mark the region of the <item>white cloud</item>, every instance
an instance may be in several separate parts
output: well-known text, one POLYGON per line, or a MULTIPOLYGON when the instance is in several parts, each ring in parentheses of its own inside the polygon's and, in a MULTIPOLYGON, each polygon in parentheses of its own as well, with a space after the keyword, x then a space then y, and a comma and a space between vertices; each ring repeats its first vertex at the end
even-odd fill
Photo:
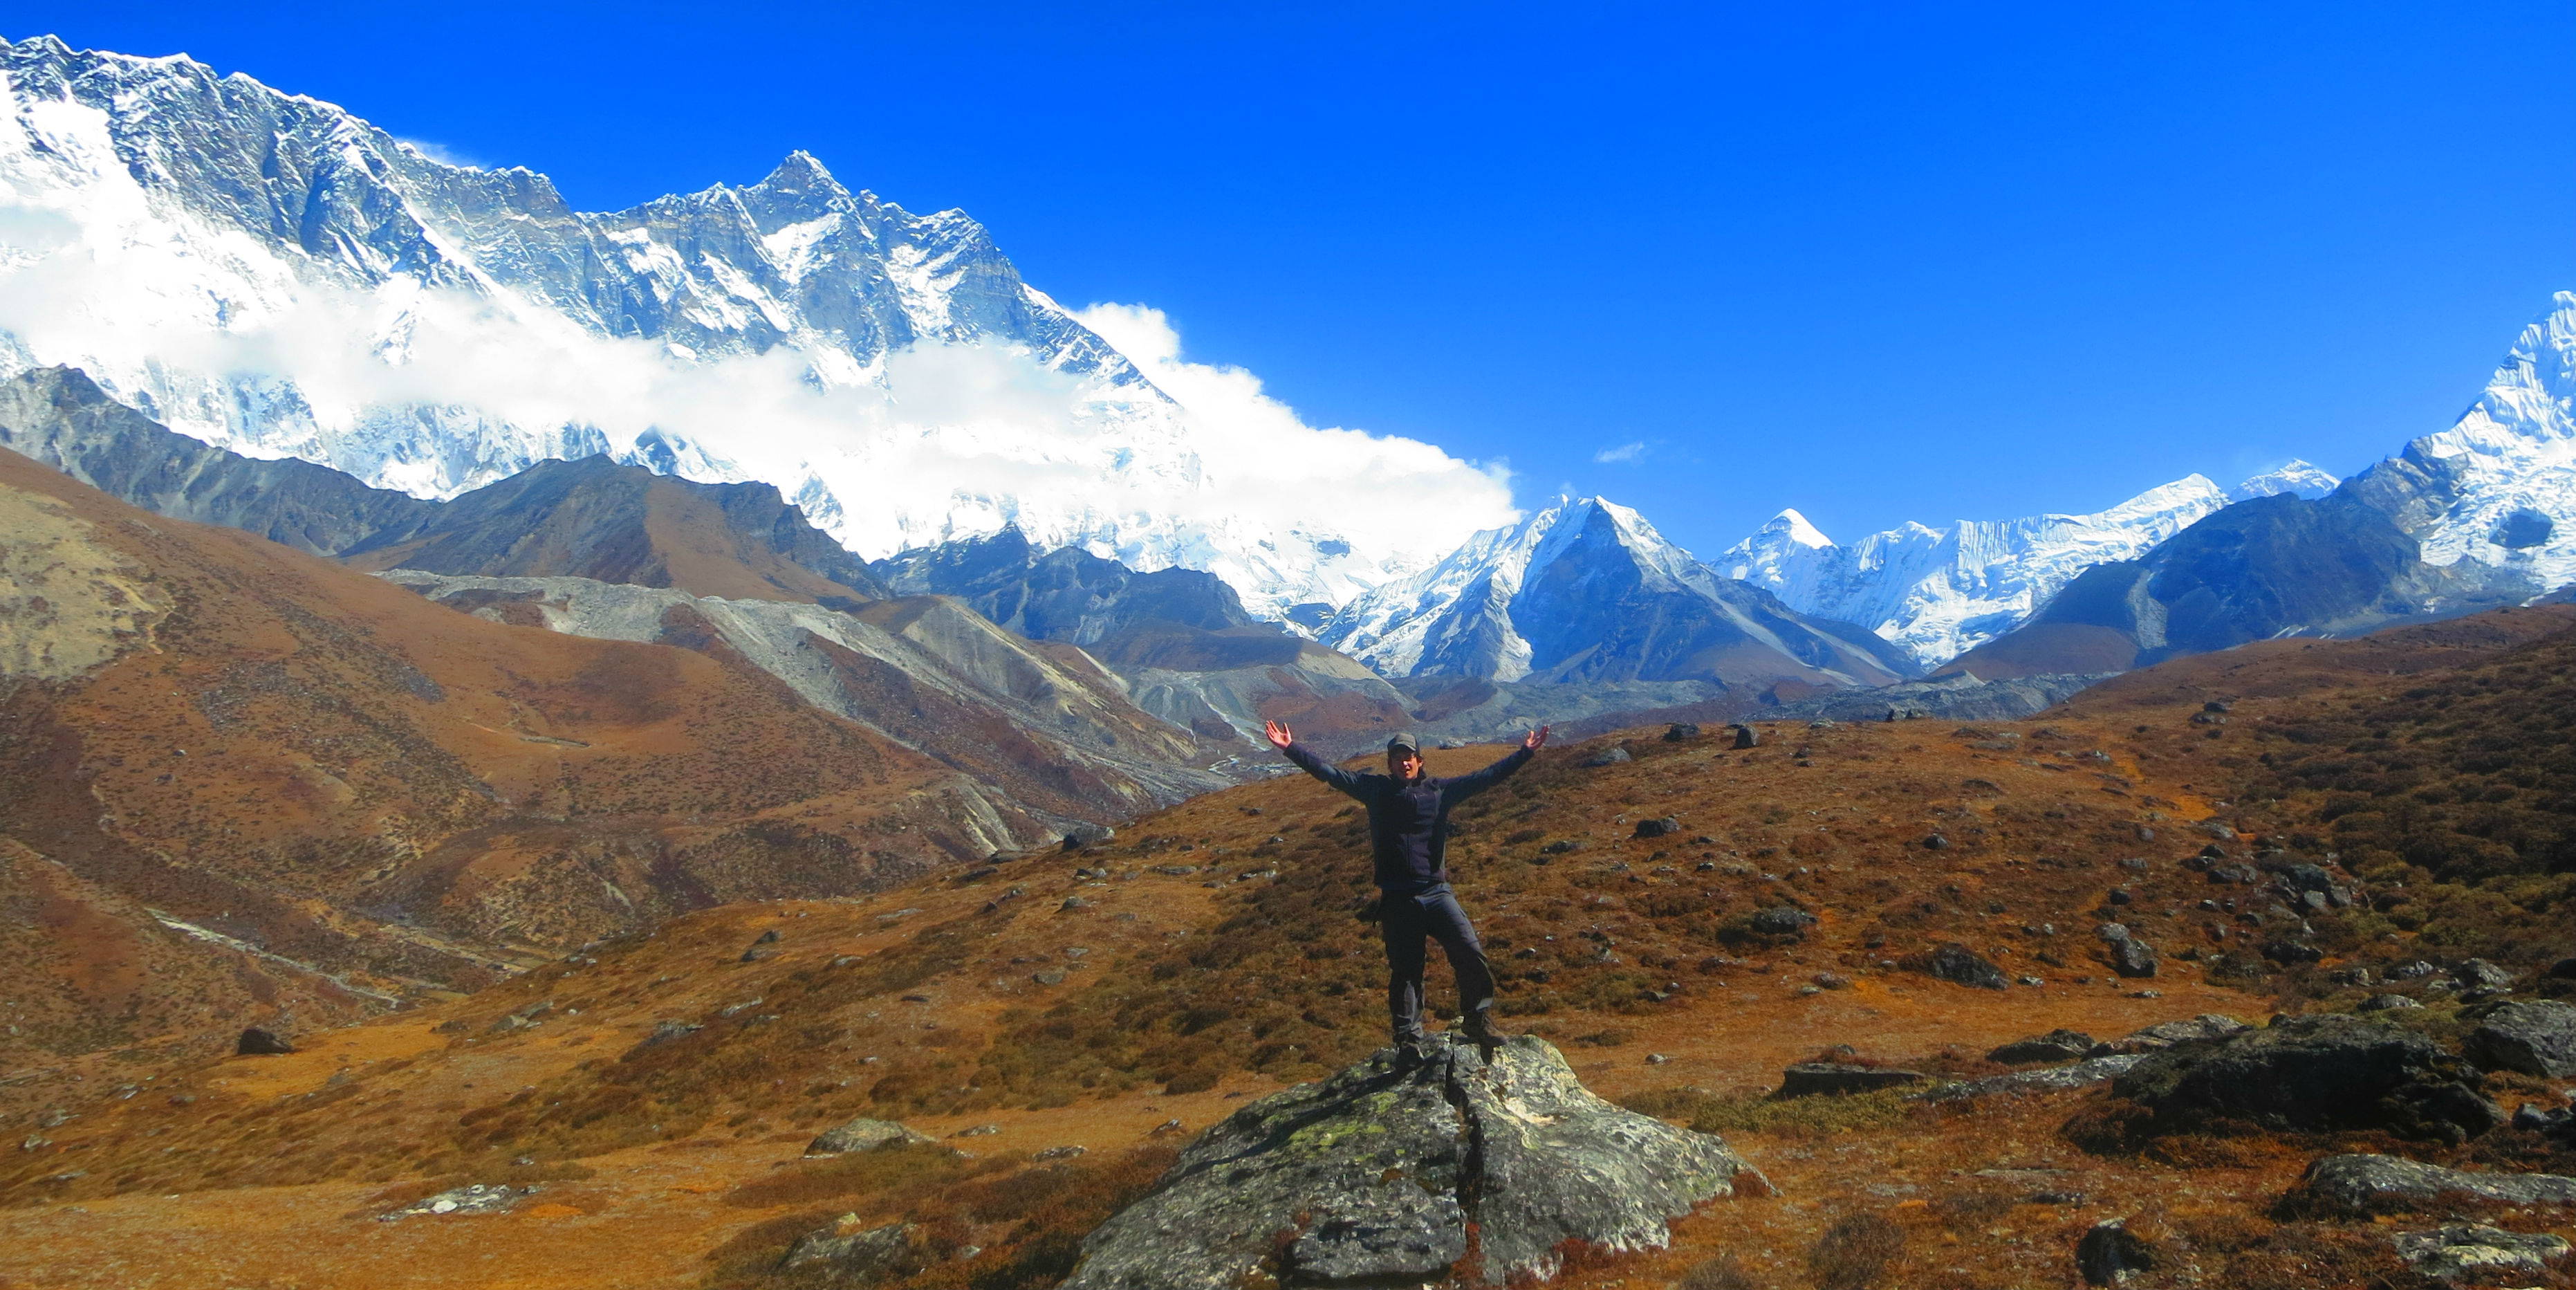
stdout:
POLYGON ((1075 317, 1114 346, 1184 409, 1192 446, 1207 467, 1211 501, 1220 512, 1331 530, 1374 549, 1442 555, 1476 531, 1515 522, 1507 465, 1463 460, 1428 442, 1352 429, 1308 427, 1289 406, 1264 393, 1261 380, 1245 368, 1192 363, 1182 356, 1180 335, 1165 313, 1149 306, 1102 303, 1075 312, 1075 317))
POLYGON ((1599 450, 1593 455, 1592 460, 1597 464, 1635 463, 1643 458, 1647 445, 1642 441, 1633 441, 1628 443, 1599 450))

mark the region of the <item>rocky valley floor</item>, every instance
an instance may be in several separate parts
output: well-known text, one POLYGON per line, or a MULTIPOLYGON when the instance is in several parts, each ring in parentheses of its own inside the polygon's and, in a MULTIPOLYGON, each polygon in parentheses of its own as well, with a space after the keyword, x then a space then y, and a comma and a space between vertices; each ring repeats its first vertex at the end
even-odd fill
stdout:
MULTIPOLYGON (((1677 1220, 1665 1251, 1571 1258, 1557 1283, 1582 1287, 2062 1286, 2080 1281, 2077 1250, 2104 1220, 2125 1219, 2135 1285, 2428 1285, 2393 1240, 2462 1217, 2527 1234, 2576 1234, 2569 1206, 2425 1202, 2373 1215, 2316 1203, 2300 1179, 2321 1156, 2382 1152, 2470 1170, 2576 1173, 2576 1153, 2533 1121, 2445 1135, 2468 1111, 2399 1089, 2417 1110, 2311 1125, 2184 1117, 2168 1094, 2125 1082, 1936 1099, 1939 1086, 2048 1067, 1993 1061, 1996 1046, 2061 1029, 2112 1042, 2165 1022, 2378 1008, 2432 1081, 2465 1081, 2482 1105, 2563 1107, 2565 1077, 2462 1070, 2452 1055, 2499 1002, 2568 992, 2547 971, 2570 952, 2564 874, 2525 874, 2465 841, 2539 828, 2565 758, 2565 610, 2521 610, 2338 645, 2280 641, 2129 675, 2026 723, 1773 724, 1755 749, 1649 729, 1557 749, 1464 811, 1452 858, 1503 985, 1507 1028, 1546 1038, 1595 1094, 1723 1138, 1768 1180, 1677 1220), (1808 1076, 1880 1091, 1778 1098, 1785 1068, 1813 1062, 1808 1076), (2529 743, 2471 750, 2511 726, 2529 743)), ((1357 811, 1302 777, 1234 787, 1131 822, 1110 844, 1008 859, 848 899, 730 904, 597 945, 458 999, 292 1036, 297 1053, 199 1062, 140 1045, 0 1075, 0 1286, 885 1286, 892 1290, 1039 1290, 1072 1271, 1082 1237, 1138 1194, 1202 1131, 1251 1101, 1364 1060, 1382 1041, 1382 979, 1357 811), (783 1265, 800 1237, 909 1228, 902 1259, 783 1265), (809 1160, 816 1135, 860 1115, 904 1123, 932 1141, 809 1160)), ((2563 1285, 2565 1267, 2545 1260, 2469 1282, 2563 1285)), ((1498 749, 1435 752, 1435 773, 1469 770, 1498 749)))

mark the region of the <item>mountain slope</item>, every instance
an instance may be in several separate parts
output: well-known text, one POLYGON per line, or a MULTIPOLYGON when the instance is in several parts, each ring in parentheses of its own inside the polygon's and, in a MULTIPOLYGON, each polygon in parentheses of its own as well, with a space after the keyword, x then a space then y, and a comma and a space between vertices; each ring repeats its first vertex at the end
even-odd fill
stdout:
MULTIPOLYGON (((596 640, 475 620, 391 584, 238 532, 145 514, 15 453, 0 453, 0 597, 0 836, 22 881, 54 864, 96 896, 73 901, 126 930, 90 938, 104 954, 123 942, 165 946, 173 932, 132 921, 133 908, 203 931, 197 951, 309 982, 275 1000, 335 998, 345 1007, 378 1006, 363 996, 486 982, 531 950, 577 944, 711 903, 781 894, 848 893, 1052 836, 1057 827, 967 776, 812 704, 734 652, 596 640)), ((235 1028, 273 1006, 238 996, 162 1023, 235 1028)), ((122 1022, 101 1015, 46 1042, 104 1039, 122 1022)))
POLYGON ((2210 652, 2277 636, 2348 636, 2413 619, 2466 613, 2521 598, 2487 588, 2483 570, 2447 570, 2422 562, 2416 542, 2347 488, 2315 502, 2288 493, 2239 503, 2205 518, 2137 559, 2088 568, 2024 626, 1964 654, 1938 670, 1995 679, 2045 673, 2122 671, 2183 655, 2210 652))
POLYGON ((1882 684, 1915 673, 1910 659, 1864 631, 1796 613, 1763 590, 1720 576, 1659 536, 1637 513, 1600 499, 1561 498, 1514 527, 1486 531, 1423 574, 1367 592, 1337 613, 1317 632, 1320 639, 1392 677, 1460 675, 1507 681, 1709 681, 1758 687, 1786 680, 1823 686, 1882 684))
POLYGON ((378 534, 339 554, 359 569, 407 568, 446 574, 500 576, 571 576, 639 586, 679 588, 701 596, 795 600, 844 607, 889 594, 860 561, 812 526, 767 483, 703 485, 595 456, 573 461, 543 461, 503 481, 457 496, 408 529, 378 534))

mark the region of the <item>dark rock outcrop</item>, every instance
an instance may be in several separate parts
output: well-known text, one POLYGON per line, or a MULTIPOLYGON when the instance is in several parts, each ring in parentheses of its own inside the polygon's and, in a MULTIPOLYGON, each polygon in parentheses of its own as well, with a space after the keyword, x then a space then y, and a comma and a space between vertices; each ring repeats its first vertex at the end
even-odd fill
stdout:
POLYGON ((2084 1057, 2094 1049, 2098 1041, 2084 1033, 2067 1029, 2058 1029, 2039 1036, 2024 1039, 1998 1047, 1987 1054, 1988 1060, 2009 1064, 2073 1061, 2084 1057))
POLYGON ((1792 906, 1781 906, 1757 911, 1748 918, 1748 925, 1754 932, 1771 936, 1803 936, 1806 929, 1815 925, 1818 920, 1814 916, 1792 906))
POLYGON ((2462 1044, 2465 1057, 2489 1070, 2508 1070, 2545 1078, 2564 1078, 2576 1074, 2576 1004, 2551 1000, 2506 1003, 2488 1014, 2462 1044))
POLYGON ((236 1048, 236 1055, 287 1055, 296 1051, 292 1045, 281 1037, 263 1028, 252 1027, 244 1030, 239 1037, 236 1048))
POLYGON ((1942 946, 1915 959, 1908 965, 1937 979, 1975 988, 2005 990, 2010 980, 1997 965, 1963 946, 1951 944, 1942 946))
POLYGON ((2143 979, 2156 977, 2159 966, 2159 957, 2152 947, 2132 936, 2122 936, 2111 941, 2108 947, 2114 971, 2122 978, 2143 979))
POLYGON ((1944 1084, 1916 1095, 1916 1101, 1944 1102, 2007 1094, 2039 1093, 2078 1088, 2116 1078, 2144 1059, 2144 1054, 2123 1054, 2084 1059, 2068 1064, 1944 1084))
POLYGON ((1659 817, 1638 821, 1633 830, 1633 836, 1640 839, 1649 839, 1660 838, 1677 832, 1680 826, 1677 818, 1672 816, 1659 817))
POLYGON ((2158 1264, 2157 1252, 2152 1244, 2127 1228, 2125 1220, 2113 1219, 2099 1222, 2077 1243, 2076 1258, 2079 1271, 2089 1285, 2116 1285, 2132 1273, 2153 1270, 2158 1264))
POLYGON ((1918 1071, 1833 1062, 1794 1063, 1784 1069, 1783 1083, 1773 1096, 1783 1099, 1822 1095, 1842 1095, 1871 1092, 1922 1083, 1926 1077, 1918 1071))
POLYGON ((2323 1157, 2311 1163, 2293 1197, 2309 1206, 2351 1215, 2414 1211, 2452 1196, 2516 1205, 2576 1206, 2576 1177, 2540 1174, 2466 1172, 2387 1155, 2354 1154, 2323 1157))
POLYGON ((2153 1134, 2195 1131, 2234 1121, 2277 1131, 2387 1130, 2404 1136, 2459 1141, 2482 1134, 2504 1122, 2504 1112, 2477 1092, 2472 1073, 2426 1037, 2341 1013, 2285 1017, 2266 1029, 2243 1031, 2223 1039, 2182 1043, 2151 1055, 2114 1082, 2114 1092, 2153 1113, 2153 1134))
POLYGON ((2202 1014, 2196 1017, 2151 1025, 2125 1036, 2096 1045, 2087 1055, 2093 1057, 2153 1052, 2171 1048, 2180 1043, 2220 1039, 2251 1029, 2244 1023, 2220 1014, 2202 1014))
POLYGON ((1733 726, 1735 733, 1732 747, 1737 750, 1751 749, 1758 746, 1759 738, 1754 725, 1743 723, 1733 726))
POLYGON ((1484 1280, 1552 1277, 1567 1249, 1584 1244, 1613 1253, 1664 1247, 1670 1221, 1706 1199, 1730 1195, 1750 1167, 1717 1136, 1683 1130, 1609 1104, 1583 1089, 1556 1049, 1533 1037, 1514 1038, 1486 1052, 1439 1034, 1421 1065, 1406 1070, 1391 1048, 1323 1082, 1288 1089, 1237 1111, 1188 1148, 1152 1192, 1093 1231, 1064 1290, 1235 1290, 1259 1272, 1283 1287, 1419 1282, 1441 1279, 1468 1251, 1468 1226, 1475 1224, 1484 1280))

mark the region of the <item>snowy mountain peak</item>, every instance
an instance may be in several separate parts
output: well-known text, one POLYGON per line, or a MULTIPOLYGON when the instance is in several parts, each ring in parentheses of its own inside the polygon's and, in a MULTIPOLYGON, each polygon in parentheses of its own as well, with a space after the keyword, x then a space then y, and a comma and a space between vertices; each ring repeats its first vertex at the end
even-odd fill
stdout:
POLYGON ((2090 515, 2047 514, 2006 521, 1960 521, 1942 527, 1910 522, 1845 545, 1830 542, 1794 511, 1786 511, 1712 562, 1717 572, 1768 590, 1791 608, 1817 617, 1856 623, 1898 646, 1924 665, 1938 664, 2017 625, 2087 566, 2133 557, 2227 503, 2226 493, 2204 475, 2192 474, 2090 515))
MULTIPOLYGON (((664 196, 618 212, 579 212, 536 172, 454 165, 337 107, 178 57, 141 59, 38 38, 0 44, 0 376, 56 364, 80 368, 116 397, 184 434, 257 458, 302 458, 417 497, 453 497, 551 459, 600 454, 712 482, 769 481, 854 553, 874 557, 1018 525, 1042 546, 1077 545, 1144 570, 1178 565, 1219 572, 1264 616, 1348 596, 1429 561, 1456 533, 1509 509, 1503 483, 1426 445, 1406 442, 1400 467, 1321 452, 1301 495, 1327 500, 1247 514, 1244 495, 1311 430, 1275 404, 1211 415, 1180 404, 1083 320, 1025 282, 982 225, 957 209, 922 216, 845 185, 808 151, 792 151, 759 182, 664 196), (1334 530, 1371 523, 1383 495, 1449 498, 1455 528, 1334 530)), ((1240 406, 1243 381, 1205 383, 1240 406)))
POLYGON ((2303 460, 2295 458, 2282 466, 2246 479, 2228 494, 2232 501, 2243 501, 2286 493, 2313 500, 2332 492, 2341 482, 2338 477, 2303 460))

